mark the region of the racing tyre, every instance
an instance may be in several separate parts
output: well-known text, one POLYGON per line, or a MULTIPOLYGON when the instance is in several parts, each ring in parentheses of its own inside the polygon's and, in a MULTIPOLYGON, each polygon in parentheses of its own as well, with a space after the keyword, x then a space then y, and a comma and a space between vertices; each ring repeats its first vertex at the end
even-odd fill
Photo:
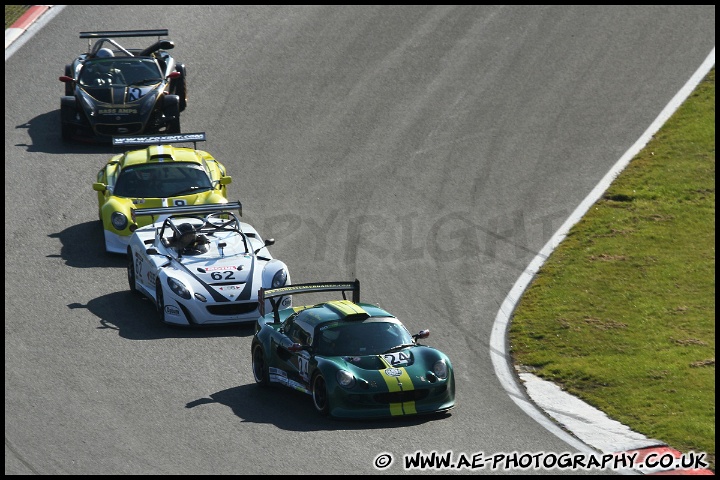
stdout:
POLYGON ((186 68, 184 64, 177 64, 175 70, 181 73, 180 77, 172 81, 172 86, 171 91, 179 97, 179 111, 181 112, 185 110, 187 106, 187 91, 186 68))
POLYGON ((69 141, 72 139, 73 133, 73 126, 65 122, 61 122, 61 137, 63 141, 69 141))
POLYGON ((165 310, 163 289, 159 278, 156 283, 156 307, 159 317, 160 321, 164 323, 165 322, 164 311, 165 310))
POLYGON ((252 346, 252 369, 255 381, 258 385, 265 387, 269 385, 269 371, 267 363, 264 357, 263 347, 259 343, 252 346))
POLYGON ((321 374, 317 374, 313 377, 312 384, 312 397, 314 406, 319 413, 324 416, 329 416, 330 408, 329 396, 324 378, 321 374))
POLYGON ((171 134, 177 134, 181 133, 180 122, 179 116, 169 122, 167 132, 171 134))
MULTIPOLYGON (((65 83, 65 95, 68 96, 72 96, 73 94, 73 90, 72 83, 65 83)), ((72 66, 73 65, 69 64, 65 66, 65 68, 64 75, 73 78, 72 66)))
POLYGON ((132 253, 132 249, 128 248, 127 255, 127 273, 129 288, 131 293, 135 294, 139 293, 136 287, 136 277, 135 272, 134 261, 132 253))
POLYGON ((167 95, 164 97, 163 110, 163 114, 167 120, 167 124, 166 133, 173 134, 181 133, 180 124, 180 118, 179 97, 176 95, 167 95))
POLYGON ((63 141, 67 141, 72 140, 75 131, 75 127, 73 120, 77 109, 76 106, 76 101, 74 97, 70 96, 61 97, 60 115, 61 125, 61 137, 63 141))

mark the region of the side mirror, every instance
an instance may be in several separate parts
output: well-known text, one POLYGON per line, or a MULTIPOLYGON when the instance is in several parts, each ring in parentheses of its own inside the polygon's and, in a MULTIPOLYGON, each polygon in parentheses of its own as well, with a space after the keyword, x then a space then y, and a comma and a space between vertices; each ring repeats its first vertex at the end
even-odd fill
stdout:
POLYGON ((231 183, 232 181, 232 177, 230 176, 224 176, 219 179, 220 186, 221 185, 227 185, 231 183))
POLYGON ((273 239, 267 239, 266 241, 265 239, 264 245, 265 246, 261 247, 254 251, 254 254, 256 254, 264 248, 275 244, 275 240, 273 239))
POLYGON ((93 190, 100 192, 105 192, 107 189, 107 185, 104 184, 99 182, 95 182, 92 186, 93 190))
POLYGON ((295 353, 299 352, 305 349, 306 349, 306 347, 298 343, 294 343, 287 347, 287 348, 289 352, 295 353))
POLYGON ((430 334, 430 330, 428 329, 424 329, 426 330, 422 330, 418 333, 419 334, 413 335, 413 337, 415 340, 428 338, 430 334))
POLYGON ((180 77, 182 75, 181 73, 177 71, 172 71, 168 76, 168 78, 173 79, 180 77))
POLYGON ((72 77, 64 75, 59 77, 59 81, 60 81, 64 83, 70 83, 74 81, 72 77))
POLYGON ((146 253, 149 255, 158 255, 159 253, 156 248, 153 247, 146 249, 146 253))
POLYGON ((159 49, 165 50, 169 50, 174 48, 175 45, 173 41, 169 40, 160 40, 158 43, 159 49))

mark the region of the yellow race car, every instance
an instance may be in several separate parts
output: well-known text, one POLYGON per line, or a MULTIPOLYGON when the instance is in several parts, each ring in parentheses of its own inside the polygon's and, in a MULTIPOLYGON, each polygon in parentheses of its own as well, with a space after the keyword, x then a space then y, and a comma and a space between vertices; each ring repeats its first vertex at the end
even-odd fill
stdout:
POLYGON ((133 146, 142 145, 146 147, 114 155, 98 173, 92 189, 97 192, 99 218, 103 224, 105 249, 109 253, 126 254, 130 237, 136 229, 151 223, 158 218, 141 217, 134 219, 133 212, 135 208, 145 208, 228 203, 227 186, 233 179, 227 174, 225 166, 206 151, 197 150, 197 142, 207 140, 204 132, 183 134, 166 134, 113 137, 113 146, 133 146), (169 144, 191 143, 193 147, 178 147, 169 144))

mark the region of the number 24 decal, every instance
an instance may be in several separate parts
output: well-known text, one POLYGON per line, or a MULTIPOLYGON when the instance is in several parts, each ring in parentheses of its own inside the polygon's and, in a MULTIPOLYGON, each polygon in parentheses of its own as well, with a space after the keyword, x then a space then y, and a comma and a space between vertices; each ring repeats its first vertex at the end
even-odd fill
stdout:
POLYGON ((395 366, 403 364, 407 364, 411 358, 404 352, 395 352, 391 353, 382 355, 391 365, 395 366))

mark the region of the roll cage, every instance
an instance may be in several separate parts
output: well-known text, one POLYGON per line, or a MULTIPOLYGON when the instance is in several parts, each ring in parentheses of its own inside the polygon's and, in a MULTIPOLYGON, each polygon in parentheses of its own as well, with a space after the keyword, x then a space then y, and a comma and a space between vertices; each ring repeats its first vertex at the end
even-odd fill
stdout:
MULTIPOLYGON (((216 232, 223 231, 233 232, 242 238, 245 249, 245 254, 251 252, 251 247, 246 234, 242 231, 239 218, 233 213, 229 211, 211 212, 204 217, 197 215, 173 215, 165 219, 162 226, 156 230, 156 241, 161 243, 166 247, 173 247, 170 243, 170 238, 179 238, 182 234, 179 225, 183 223, 187 223, 187 219, 194 219, 202 222, 199 226, 193 225, 195 233, 199 235, 213 236, 216 232), (223 220, 222 216, 229 217, 223 220)), ((222 247, 223 243, 218 244, 222 247)))

